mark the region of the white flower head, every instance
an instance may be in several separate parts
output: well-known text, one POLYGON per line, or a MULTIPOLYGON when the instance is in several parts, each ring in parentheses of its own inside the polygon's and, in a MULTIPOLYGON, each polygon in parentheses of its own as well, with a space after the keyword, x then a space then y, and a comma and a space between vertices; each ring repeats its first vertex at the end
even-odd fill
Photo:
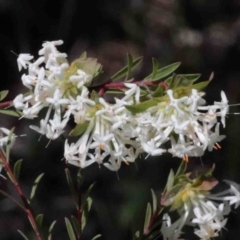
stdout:
POLYGON ((28 67, 26 66, 30 64, 30 60, 34 59, 32 58, 34 57, 29 54, 19 54, 18 59, 17 57, 18 68, 20 72, 22 68, 26 69, 28 67))

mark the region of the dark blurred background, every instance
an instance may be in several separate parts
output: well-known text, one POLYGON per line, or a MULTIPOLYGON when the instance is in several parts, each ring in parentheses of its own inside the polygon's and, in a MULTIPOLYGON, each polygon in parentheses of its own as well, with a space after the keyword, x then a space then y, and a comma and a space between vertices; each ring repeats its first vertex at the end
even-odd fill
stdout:
MULTIPOLYGON (((21 83, 21 75, 17 70, 16 57, 11 51, 36 55, 43 41, 63 39, 65 44, 59 50, 67 53, 70 61, 78 57, 83 51, 87 51, 89 56, 97 57, 103 65, 106 78, 119 69, 125 64, 127 52, 136 57, 143 56, 144 60, 140 70, 136 71, 136 78, 141 79, 151 71, 151 57, 157 58, 162 66, 178 61, 183 62, 177 73, 202 73, 202 80, 206 80, 212 72, 216 73, 214 79, 206 90, 208 104, 220 99, 220 90, 225 91, 230 103, 240 103, 240 0, 145 0, 123 0, 119 1, 103 0, 78 1, 74 0, 40 0, 0 0, 0 42, 1 90, 10 89, 8 100, 12 99, 24 90, 21 83)), ((97 182, 92 192, 93 204, 90 219, 84 232, 84 239, 88 240, 100 232, 105 240, 131 240, 131 227, 142 221, 147 202, 151 198, 150 187, 160 194, 165 184, 168 173, 171 168, 175 169, 180 164, 180 159, 164 156, 159 158, 139 159, 136 164, 122 167, 118 173, 119 179, 115 173, 94 165, 85 169, 84 191, 92 182, 97 182)), ((39 143, 38 135, 29 129, 30 121, 1 116, 0 125, 9 128, 15 126, 17 134, 27 133, 27 137, 18 138, 12 153, 12 163, 21 158, 24 159, 20 180, 24 193, 29 194, 34 180, 40 173, 45 172, 45 175, 39 186, 33 206, 36 214, 45 213, 44 227, 46 231, 51 222, 56 219, 57 224, 53 232, 53 239, 62 240, 68 239, 63 217, 69 217, 76 214, 66 181, 64 170, 66 166, 62 160, 64 139, 59 139, 53 142, 46 148, 48 140, 43 137, 39 143)), ((223 149, 206 154, 202 159, 206 167, 216 163, 215 177, 221 180, 228 179, 240 182, 240 133, 239 116, 229 115, 226 128, 221 131, 228 137, 221 143, 223 149)), ((17 234, 17 229, 24 231, 30 238, 34 239, 25 213, 7 198, 0 196, 0 240, 23 239, 17 234)), ((240 211, 235 209, 230 216, 227 226, 228 231, 223 231, 222 239, 239 239, 240 227, 240 211)), ((14 189, 2 179, 0 187, 18 199, 14 189)), ((193 168, 201 167, 201 160, 192 158, 189 165, 193 168)), ((229 112, 240 112, 239 107, 232 107, 229 112)), ((76 175, 77 169, 70 166, 71 171, 76 175)))

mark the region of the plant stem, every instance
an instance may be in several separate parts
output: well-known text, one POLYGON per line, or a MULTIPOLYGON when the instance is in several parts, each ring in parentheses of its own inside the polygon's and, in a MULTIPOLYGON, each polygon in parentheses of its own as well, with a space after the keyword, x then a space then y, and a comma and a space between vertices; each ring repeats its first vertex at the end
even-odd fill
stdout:
POLYGON ((2 163, 11 180, 15 187, 15 188, 19 195, 22 201, 24 208, 25 211, 28 217, 30 223, 36 235, 37 240, 42 240, 42 239, 38 230, 36 222, 32 211, 30 207, 30 205, 27 199, 24 195, 22 190, 17 180, 16 179, 14 174, 2 150, 0 150, 0 158, 2 159, 2 163))
MULTIPOLYGON (((81 190, 79 187, 78 192, 78 201, 77 216, 78 222, 81 229, 82 229, 82 211, 83 213, 82 204, 82 197, 81 190)), ((78 240, 81 240, 82 231, 80 235, 78 235, 78 240)))
POLYGON ((13 103, 12 101, 8 101, 4 102, 1 102, 0 104, 0 108, 3 108, 11 106, 13 103))
MULTIPOLYGON (((115 89, 120 90, 127 87, 125 85, 126 82, 121 82, 117 83, 113 82, 112 83, 108 83, 104 85, 100 88, 100 90, 98 94, 101 96, 103 96, 106 90, 109 89, 115 89)), ((139 86, 154 86, 161 85, 163 89, 165 89, 167 88, 167 84, 166 82, 152 81, 143 80, 141 81, 129 82, 139 86)))
POLYGON ((156 210, 152 216, 149 223, 147 228, 145 229, 143 235, 147 236, 151 231, 151 229, 153 226, 161 210, 162 209, 158 206, 156 210))

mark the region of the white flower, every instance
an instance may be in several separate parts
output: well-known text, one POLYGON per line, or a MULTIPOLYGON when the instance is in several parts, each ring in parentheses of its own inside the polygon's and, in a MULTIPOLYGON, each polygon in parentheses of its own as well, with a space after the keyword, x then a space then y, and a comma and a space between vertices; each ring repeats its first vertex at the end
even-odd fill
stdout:
POLYGON ((17 57, 18 68, 20 72, 23 66, 24 70, 25 69, 28 67, 26 66, 30 64, 30 60, 34 59, 32 58, 34 57, 29 54, 19 54, 18 59, 17 57))
POLYGON ((39 55, 44 55, 45 57, 45 59, 47 59, 49 54, 51 53, 55 53, 57 54, 58 52, 56 48, 56 46, 62 45, 63 43, 63 41, 61 40, 56 40, 58 41, 54 41, 50 42, 48 41, 42 44, 43 48, 39 50, 39 55))
POLYGON ((214 102, 214 105, 220 108, 220 113, 219 111, 218 115, 221 116, 221 120, 224 128, 225 126, 225 119, 226 115, 229 111, 229 107, 227 98, 224 92, 222 91, 221 90, 221 95, 222 101, 220 102, 214 102))
POLYGON ((125 91, 125 99, 132 97, 134 94, 134 98, 137 103, 139 102, 140 98, 140 87, 133 83, 124 83, 125 86, 131 89, 128 89, 130 90, 125 91))
POLYGON ((23 97, 23 94, 20 94, 14 98, 13 102, 13 106, 17 109, 21 109, 21 110, 25 109, 26 104, 24 103, 27 101, 31 99, 32 97, 31 95, 26 97, 23 97))
POLYGON ((54 106, 55 109, 57 109, 62 105, 67 105, 69 103, 69 99, 62 98, 62 95, 59 89, 56 89, 54 92, 53 97, 46 98, 46 101, 54 106))
POLYGON ((179 229, 178 229, 183 219, 181 218, 180 218, 172 224, 170 216, 168 214, 164 214, 162 220, 162 224, 161 229, 160 231, 163 237, 163 240, 182 240, 179 238, 182 232, 181 233, 181 228, 179 232, 179 229))
POLYGON ((16 136, 15 134, 12 134, 10 139, 10 133, 11 131, 6 128, 2 127, 0 129, 0 147, 3 147, 7 145, 8 143, 11 147, 12 146, 15 140, 16 136))
POLYGON ((231 205, 235 204, 235 208, 239 207, 240 203, 240 188, 239 184, 236 183, 229 180, 225 180, 226 183, 230 185, 230 191, 232 195, 233 193, 233 196, 228 196, 224 197, 223 201, 224 200, 230 201, 229 202, 230 206, 231 205))

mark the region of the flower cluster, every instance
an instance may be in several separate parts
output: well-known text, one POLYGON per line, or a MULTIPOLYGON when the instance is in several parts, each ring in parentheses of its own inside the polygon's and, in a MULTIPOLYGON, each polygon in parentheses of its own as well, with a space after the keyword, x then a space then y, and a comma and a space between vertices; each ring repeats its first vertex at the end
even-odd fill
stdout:
POLYGON ((219 183, 218 182, 209 177, 211 171, 200 176, 194 179, 189 179, 189 174, 184 174, 172 175, 168 180, 168 186, 163 195, 161 202, 163 206, 168 207, 170 206, 170 211, 177 211, 180 216, 176 221, 172 223, 169 213, 164 213, 162 220, 161 234, 163 235, 163 239, 179 239, 183 233, 182 231, 184 226, 187 225, 194 227, 194 232, 201 240, 207 240, 219 236, 221 230, 225 227, 227 220, 226 215, 230 214, 231 206, 234 205, 236 209, 240 204, 240 186, 234 182, 226 180, 226 182, 231 188, 218 193, 211 193, 210 190, 219 183), (169 186, 169 181, 173 183, 169 186))
POLYGON ((65 158, 68 163, 84 168, 95 162, 103 165, 111 170, 116 171, 120 168, 122 162, 134 162, 142 152, 155 157, 167 152, 177 157, 182 158, 187 161, 189 156, 202 156, 206 149, 210 150, 221 147, 217 144, 225 137, 219 134, 219 116, 224 127, 225 125, 225 117, 228 112, 228 102, 224 92, 221 92, 222 101, 209 106, 205 106, 204 93, 200 91, 198 86, 184 78, 182 84, 172 87, 167 80, 164 84, 147 79, 140 82, 132 82, 105 84, 105 88, 110 88, 117 85, 121 93, 121 98, 114 98, 114 102, 107 102, 102 95, 94 91, 91 84, 101 71, 101 66, 95 59, 87 58, 85 54, 69 65, 67 58, 67 54, 59 52, 56 47, 64 42, 60 41, 45 42, 39 53, 39 58, 33 61, 34 57, 29 54, 20 54, 17 61, 19 70, 27 69, 28 73, 22 75, 23 85, 30 89, 28 93, 18 95, 13 102, 16 109, 21 110, 22 117, 32 119, 36 117, 43 108, 48 108, 45 118, 40 120, 40 126, 29 126, 34 130, 52 140, 58 138, 64 131, 69 119, 73 117, 77 127, 72 131, 72 135, 81 135, 76 143, 65 142, 65 158))

